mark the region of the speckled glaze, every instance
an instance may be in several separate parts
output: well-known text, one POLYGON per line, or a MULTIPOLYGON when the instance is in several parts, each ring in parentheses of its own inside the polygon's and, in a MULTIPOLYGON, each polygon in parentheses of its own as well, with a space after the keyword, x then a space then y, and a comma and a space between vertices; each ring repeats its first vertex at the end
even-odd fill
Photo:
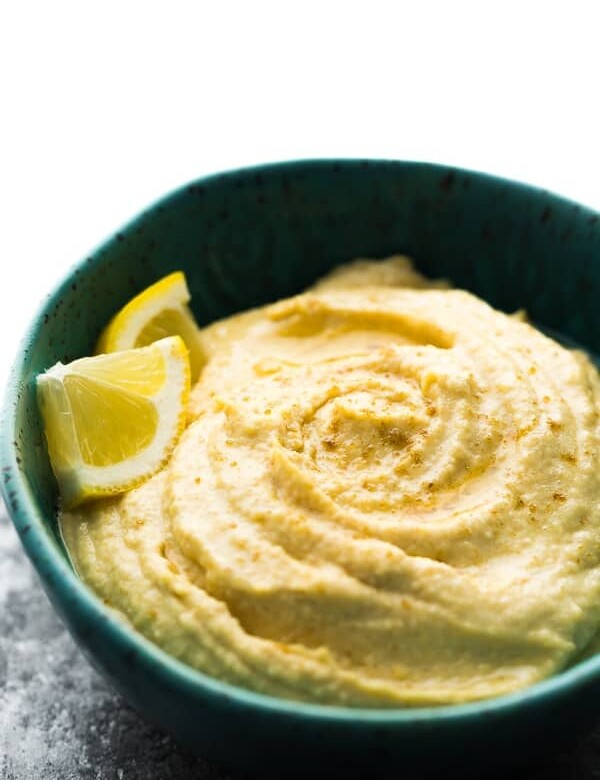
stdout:
POLYGON ((421 163, 340 160, 285 163, 215 175, 184 187, 149 208, 74 268, 41 307, 23 341, 10 378, 3 411, 1 453, 2 489, 11 517, 53 603, 88 656, 140 712, 200 754, 242 768, 282 776, 314 770, 374 775, 451 772, 477 776, 523 761, 592 725, 600 716, 600 657, 594 658, 521 693, 481 703, 431 709, 383 711, 314 706, 274 699, 220 683, 180 664, 124 625, 74 576, 58 536, 55 519, 56 488, 49 467, 35 403, 34 376, 54 362, 89 354, 100 330, 110 316, 134 294, 165 273, 181 268, 186 272, 198 321, 203 324, 232 312, 294 293, 335 265, 356 256, 383 256, 399 251, 413 256, 423 273, 446 276, 505 311, 526 307, 536 322, 563 333, 593 351, 600 352, 600 215, 541 190, 481 174, 421 163))

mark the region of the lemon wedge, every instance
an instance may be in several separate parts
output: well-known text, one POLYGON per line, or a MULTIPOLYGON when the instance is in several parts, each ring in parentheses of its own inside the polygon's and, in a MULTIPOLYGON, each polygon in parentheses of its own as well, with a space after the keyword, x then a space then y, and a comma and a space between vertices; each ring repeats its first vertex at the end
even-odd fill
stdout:
POLYGON ((187 304, 191 299, 184 272, 178 271, 164 277, 144 290, 128 302, 112 319, 101 334, 95 350, 96 354, 110 353, 145 346, 165 337, 179 335, 184 340, 189 352, 191 378, 193 382, 197 379, 202 366, 205 361, 200 341, 199 330, 192 313, 187 304))
POLYGON ((190 386, 190 373, 187 349, 179 335, 157 341, 148 347, 79 359, 65 365, 59 362, 37 377, 37 396, 45 430, 51 464, 57 479, 65 508, 72 508, 89 499, 124 492, 145 481, 164 465, 185 425, 190 386))

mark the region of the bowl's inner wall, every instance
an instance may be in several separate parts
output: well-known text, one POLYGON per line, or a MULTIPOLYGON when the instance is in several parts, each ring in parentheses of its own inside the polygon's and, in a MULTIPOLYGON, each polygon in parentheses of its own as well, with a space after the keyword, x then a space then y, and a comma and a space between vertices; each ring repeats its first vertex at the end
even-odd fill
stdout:
POLYGON ((83 263, 47 303, 33 329, 23 360, 16 410, 15 445, 20 466, 58 543, 55 515, 56 489, 47 458, 35 401, 35 375, 60 359, 65 362, 90 353, 102 326, 134 294, 166 273, 182 268, 188 277, 195 314, 201 325, 239 310, 296 293, 333 266, 357 256, 382 257, 398 251, 411 255, 426 274, 448 278, 508 312, 524 307, 536 321, 563 333, 593 351, 600 351, 599 307, 600 265, 593 262, 600 254, 600 224, 596 213, 547 193, 483 175, 416 163, 326 161, 275 166, 221 175, 184 188, 141 215, 83 263))

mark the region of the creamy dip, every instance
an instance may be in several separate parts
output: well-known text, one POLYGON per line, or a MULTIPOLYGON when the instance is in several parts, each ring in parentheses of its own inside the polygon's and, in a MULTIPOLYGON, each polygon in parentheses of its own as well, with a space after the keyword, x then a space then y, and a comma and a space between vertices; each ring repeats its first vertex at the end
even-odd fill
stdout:
POLYGON ((61 517, 62 534, 79 575, 134 627, 174 656, 214 677, 272 695, 316 702, 375 707, 410 706, 460 702, 511 692, 558 671, 589 645, 600 622, 600 380, 585 354, 566 349, 517 317, 506 316, 471 294, 423 279, 403 257, 376 263, 363 261, 342 267, 304 294, 218 322, 202 331, 206 364, 191 397, 190 422, 165 470, 124 496, 94 503, 61 517))

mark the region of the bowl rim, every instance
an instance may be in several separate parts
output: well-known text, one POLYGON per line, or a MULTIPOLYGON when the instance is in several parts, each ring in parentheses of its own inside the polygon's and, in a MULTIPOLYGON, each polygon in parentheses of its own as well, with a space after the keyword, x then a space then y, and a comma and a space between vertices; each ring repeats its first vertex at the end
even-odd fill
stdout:
POLYGON ((591 217, 599 218, 600 212, 544 188, 481 171, 433 162, 379 158, 308 158, 252 165, 209 174, 190 181, 156 199, 99 244, 81 260, 70 267, 51 291, 38 305, 20 342, 8 376, 0 418, 0 488, 8 513, 27 554, 48 592, 55 596, 61 611, 74 616, 62 619, 72 633, 71 623, 76 622, 106 634, 108 643, 117 649, 121 658, 133 657, 169 685, 198 697, 209 695, 231 705, 263 711, 267 714, 340 724, 398 726, 418 723, 434 725, 444 721, 463 721, 483 716, 504 715, 517 708, 533 707, 568 694, 600 678, 600 654, 593 656, 528 687, 515 692, 488 699, 452 704, 413 707, 371 708, 319 704, 275 697, 231 684, 210 676, 178 660, 139 633, 111 608, 106 606, 87 584, 77 576, 44 528, 43 514, 39 509, 25 475, 19 469, 14 438, 15 408, 29 349, 34 342, 45 313, 54 306, 70 286, 76 273, 84 273, 100 264, 106 247, 121 233, 127 233, 143 219, 194 187, 205 186, 228 179, 276 175, 299 168, 330 167, 383 169, 388 167, 426 169, 446 176, 450 174, 470 176, 486 180, 493 184, 519 189, 580 210, 591 217))

